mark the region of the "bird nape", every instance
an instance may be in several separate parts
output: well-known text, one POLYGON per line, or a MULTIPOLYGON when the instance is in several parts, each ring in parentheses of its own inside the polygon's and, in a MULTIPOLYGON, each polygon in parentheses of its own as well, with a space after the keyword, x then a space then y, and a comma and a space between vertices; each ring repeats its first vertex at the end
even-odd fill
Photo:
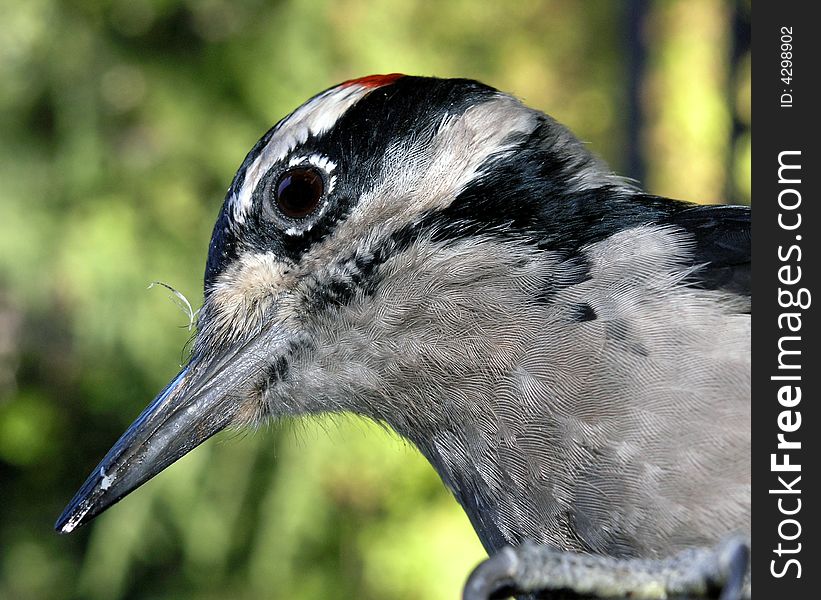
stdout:
POLYGON ((703 206, 651 196, 615 175, 559 123, 508 95, 475 81, 393 75, 349 80, 314 97, 268 131, 249 153, 233 180, 215 226, 206 262, 204 299, 190 361, 114 445, 59 518, 55 527, 65 534, 88 521, 223 428, 281 416, 346 411, 385 423, 418 447, 465 510, 491 558, 477 569, 466 587, 465 598, 571 590, 589 597, 742 597, 750 594, 747 560, 750 525, 750 210, 739 206, 703 206))

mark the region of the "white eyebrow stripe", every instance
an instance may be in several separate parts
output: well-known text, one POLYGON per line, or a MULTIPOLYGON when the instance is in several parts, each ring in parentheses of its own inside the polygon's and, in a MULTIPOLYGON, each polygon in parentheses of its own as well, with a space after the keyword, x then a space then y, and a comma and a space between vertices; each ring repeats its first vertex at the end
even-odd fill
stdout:
POLYGON ((231 202, 236 223, 242 224, 252 204, 252 194, 260 177, 265 174, 272 165, 282 159, 298 145, 305 142, 310 135, 317 136, 331 129, 348 109, 376 87, 367 85, 345 84, 326 91, 298 108, 290 115, 281 121, 265 147, 247 169, 241 189, 235 192, 231 202))

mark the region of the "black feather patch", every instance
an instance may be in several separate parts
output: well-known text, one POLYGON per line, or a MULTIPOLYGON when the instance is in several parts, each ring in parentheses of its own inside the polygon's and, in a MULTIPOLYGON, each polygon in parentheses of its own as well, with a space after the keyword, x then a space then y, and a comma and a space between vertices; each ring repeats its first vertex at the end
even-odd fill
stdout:
POLYGON ((270 387, 277 383, 285 381, 289 375, 290 367, 288 360, 285 356, 279 356, 272 364, 268 366, 266 373, 266 384, 270 387))
POLYGON ((571 308, 570 320, 574 322, 587 322, 597 319, 597 314, 591 305, 587 303, 580 303, 571 308))
POLYGON ((692 235, 695 243, 693 265, 704 265, 691 276, 691 282, 698 287, 706 289, 720 289, 751 297, 751 209, 745 206, 702 206, 692 205, 686 209, 674 213, 662 220, 662 224, 674 225, 682 228, 692 235))

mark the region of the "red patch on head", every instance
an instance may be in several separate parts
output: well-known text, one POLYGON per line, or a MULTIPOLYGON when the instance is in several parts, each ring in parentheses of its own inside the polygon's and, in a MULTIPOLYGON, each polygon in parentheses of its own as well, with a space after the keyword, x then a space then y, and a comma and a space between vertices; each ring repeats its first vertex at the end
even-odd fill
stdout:
POLYGON ((345 87, 353 85, 357 85, 368 88, 376 88, 391 84, 401 77, 404 77, 404 74, 398 73, 390 73, 392 74, 376 75, 372 75, 346 81, 340 84, 339 87, 345 87))

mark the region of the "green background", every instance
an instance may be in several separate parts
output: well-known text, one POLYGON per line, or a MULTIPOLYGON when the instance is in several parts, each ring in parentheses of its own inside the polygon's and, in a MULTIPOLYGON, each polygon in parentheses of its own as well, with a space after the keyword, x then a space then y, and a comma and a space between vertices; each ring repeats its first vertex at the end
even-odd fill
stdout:
MULTIPOLYGON (((352 418, 288 422, 219 436, 172 467, 91 524, 66 537, 52 533, 53 521, 85 477, 133 418, 180 367, 192 332, 166 289, 146 287, 156 279, 174 286, 198 306, 208 239, 225 191, 244 155, 268 127, 313 94, 343 79, 383 72, 472 77, 515 94, 570 126, 618 171, 626 170, 627 90, 626 2, 529 0, 519 2, 347 0, 326 1, 130 0, 102 1, 0 0, 0 391, 0 598, 170 599, 175 598, 456 598, 467 573, 484 555, 468 521, 426 462, 409 446, 374 425, 352 418)), ((749 55, 732 60, 734 10, 749 16, 749 4, 709 0, 647 2, 641 30, 647 56, 641 83, 642 124, 639 133, 650 192, 703 202, 750 201, 749 55)))

